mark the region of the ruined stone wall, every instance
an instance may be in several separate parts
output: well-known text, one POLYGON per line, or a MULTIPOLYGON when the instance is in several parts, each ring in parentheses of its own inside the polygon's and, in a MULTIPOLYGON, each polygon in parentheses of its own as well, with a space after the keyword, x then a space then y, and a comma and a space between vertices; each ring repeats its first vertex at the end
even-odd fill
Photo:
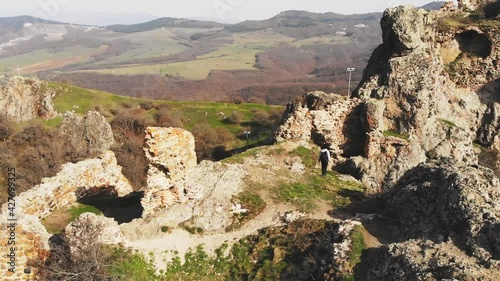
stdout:
MULTIPOLYGON (((42 219, 49 215, 54 210, 76 203, 78 199, 76 194, 79 193, 83 196, 88 193, 96 193, 102 190, 107 190, 121 197, 133 192, 133 188, 121 172, 121 167, 117 165, 116 158, 112 152, 108 151, 99 159, 90 159, 73 164, 69 163, 62 166, 62 170, 55 177, 42 179, 42 183, 25 192, 20 194, 16 199, 16 209, 21 213, 35 216, 42 219)), ((2 205, 2 211, 5 212, 7 204, 2 205)))
POLYGON ((278 142, 291 139, 308 141, 312 139, 317 145, 327 145, 333 154, 340 157, 346 152, 353 130, 357 130, 358 124, 353 124, 360 119, 356 114, 355 109, 360 105, 360 101, 335 94, 329 94, 321 92, 312 92, 289 104, 284 116, 284 120, 282 124, 275 133, 275 138, 278 142))
POLYGON ((145 216, 161 209, 183 201, 187 200, 186 194, 189 194, 189 190, 186 190, 185 181, 186 173, 187 169, 194 167, 197 163, 195 149, 195 141, 193 135, 189 132, 179 128, 170 128, 148 127, 146 130, 145 145, 144 150, 149 163, 147 183, 144 196, 141 202, 144 209, 143 215, 145 216))
POLYGON ((132 188, 127 179, 123 176, 113 153, 109 150, 99 159, 92 159, 79 162, 74 164, 70 163, 63 165, 62 170, 55 177, 43 179, 41 184, 15 197, 15 215, 17 222, 10 221, 10 212, 8 202, 2 206, 0 247, 2 255, 0 259, 0 276, 7 278, 2 280, 26 280, 27 274, 24 273, 24 269, 30 267, 29 261, 41 261, 47 256, 49 249, 48 241, 50 236, 45 228, 41 223, 41 219, 45 218, 53 211, 76 203, 79 197, 104 191, 116 194, 121 197, 133 192, 132 188), (8 273, 10 257, 7 257, 14 242, 15 244, 14 255, 16 256, 14 273, 8 273), (14 227, 10 227, 12 223, 16 223, 14 227), (14 238, 9 240, 10 236, 14 238))

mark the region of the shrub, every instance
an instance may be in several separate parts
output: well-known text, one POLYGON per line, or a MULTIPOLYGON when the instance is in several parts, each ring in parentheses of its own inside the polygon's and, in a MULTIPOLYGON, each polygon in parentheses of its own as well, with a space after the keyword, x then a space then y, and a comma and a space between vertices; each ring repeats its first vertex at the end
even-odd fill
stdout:
POLYGON ((0 141, 4 141, 6 140, 13 134, 13 130, 10 123, 7 119, 7 118, 0 115, 0 141))
POLYGON ((227 121, 228 122, 232 124, 240 124, 242 122, 243 118, 242 114, 240 112, 236 111, 233 111, 230 116, 226 119, 227 121))
POLYGON ((157 126, 164 127, 184 127, 183 117, 181 113, 179 112, 175 112, 168 108, 164 107, 160 109, 159 108, 156 118, 157 126))

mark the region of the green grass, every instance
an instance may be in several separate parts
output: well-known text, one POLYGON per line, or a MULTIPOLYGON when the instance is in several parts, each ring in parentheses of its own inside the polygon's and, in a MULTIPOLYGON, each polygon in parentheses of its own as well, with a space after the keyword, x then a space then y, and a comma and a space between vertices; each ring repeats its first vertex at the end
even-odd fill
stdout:
POLYGON ((349 261, 352 267, 357 264, 361 261, 361 255, 363 250, 367 248, 367 247, 366 243, 364 239, 363 228, 362 226, 355 226, 351 237, 352 241, 352 246, 351 251, 349 255, 349 261))
POLYGON ((351 202, 349 197, 340 196, 339 192, 344 191, 354 191, 363 192, 363 186, 354 182, 350 182, 341 180, 334 173, 328 173, 325 177, 318 174, 307 175, 304 181, 291 183, 283 183, 278 186, 275 196, 277 200, 291 203, 302 211, 309 212, 313 211, 317 206, 318 200, 324 200, 330 203, 333 207, 338 208, 347 206, 351 202))
POLYGON ((56 234, 62 232, 66 226, 77 219, 81 214, 86 213, 93 213, 99 215, 103 214, 100 210, 92 206, 91 206, 78 203, 68 208, 65 208, 53 211, 49 216, 42 220, 43 225, 45 226, 48 232, 52 234, 56 234))
POLYGON ((226 231, 233 231, 241 227, 244 223, 253 219, 258 215, 266 208, 267 204, 265 200, 257 193, 252 191, 245 191, 233 198, 233 202, 241 204, 242 208, 246 209, 247 211, 246 213, 235 215, 232 224, 226 228, 226 231))
POLYGON ((253 158, 257 156, 260 149, 258 148, 253 148, 255 149, 251 149, 244 152, 222 160, 223 163, 234 164, 242 164, 248 158, 253 158))
MULTIPOLYGON (((225 128, 231 132, 237 140, 233 143, 227 144, 227 148, 229 149, 245 145, 245 140, 238 140, 236 137, 242 134, 244 130, 248 130, 248 124, 258 112, 264 112, 270 114, 274 114, 283 110, 283 106, 273 106, 258 104, 242 103, 244 104, 188 101, 184 102, 156 101, 127 97, 117 95, 102 91, 82 88, 76 86, 52 82, 48 82, 47 87, 53 89, 56 93, 55 98, 53 99, 56 111, 63 113, 67 111, 74 111, 78 114, 82 115, 91 110, 95 110, 98 105, 100 112, 106 116, 114 116, 113 112, 127 110, 140 107, 140 103, 151 103, 152 107, 159 106, 168 106, 169 109, 176 114, 183 117, 184 129, 188 130, 192 130, 195 125, 206 123, 214 128, 225 128), (242 118, 241 123, 235 124, 230 124, 224 120, 224 115, 229 116, 235 111, 241 114, 242 118)), ((50 120, 45 123, 47 126, 54 127, 59 125, 62 120, 59 118, 54 120, 50 120)), ((144 113, 153 118, 156 114, 158 109, 154 108, 144 113)), ((113 117, 107 119, 112 122, 113 117)), ((252 144, 253 139, 247 143, 252 144)))
POLYGON ((450 127, 457 127, 456 124, 451 121, 443 119, 440 119, 438 120, 449 126, 450 127))
POLYGON ((61 116, 56 116, 55 118, 48 120, 44 121, 44 124, 49 127, 54 128, 58 127, 63 121, 65 119, 61 116))
POLYGON ((300 146, 289 153, 290 155, 299 156, 301 159, 303 164, 308 168, 313 168, 317 162, 316 155, 314 152, 307 148, 303 146, 300 146))
POLYGON ((133 281, 146 280, 150 281, 161 280, 155 273, 154 266, 145 259, 141 254, 132 252, 132 251, 121 248, 114 248, 112 254, 111 259, 112 263, 110 265, 107 270, 110 275, 114 278, 113 280, 133 281))
POLYGON ((252 31, 250 32, 236 33, 233 35, 234 45, 259 50, 265 50, 270 49, 277 46, 281 44, 292 43, 295 39, 282 34, 277 33, 273 31, 252 31))
POLYGON ((394 130, 387 130, 383 132, 383 135, 386 137, 395 137, 401 139, 408 140, 409 136, 405 134, 402 134, 394 130))
MULTIPOLYGON (((362 251, 367 248, 367 246, 364 237, 363 231, 363 227, 358 225, 354 227, 351 237, 352 242, 351 249, 348 257, 349 265, 352 271, 357 264, 361 262, 362 251)), ((343 277, 343 281, 355 281, 354 275, 350 275, 343 277)))
POLYGON ((166 29, 157 29, 154 30, 123 35, 121 39, 126 40, 134 44, 134 48, 118 55, 119 56, 112 56, 98 62, 94 65, 117 64, 122 64, 136 60, 155 58, 180 53, 187 48, 179 43, 179 40, 175 38, 175 34, 166 29))
MULTIPOLYGON (((202 245, 197 246, 195 249, 192 249, 185 254, 184 259, 184 263, 182 263, 179 257, 174 258, 167 266, 166 271, 161 276, 159 280, 166 280, 201 281, 220 281, 227 280, 225 277, 231 265, 231 260, 226 257, 224 253, 229 245, 225 244, 215 251, 215 256, 209 256, 204 249, 202 245)), ((141 279, 144 280, 153 280, 151 279, 141 279)))

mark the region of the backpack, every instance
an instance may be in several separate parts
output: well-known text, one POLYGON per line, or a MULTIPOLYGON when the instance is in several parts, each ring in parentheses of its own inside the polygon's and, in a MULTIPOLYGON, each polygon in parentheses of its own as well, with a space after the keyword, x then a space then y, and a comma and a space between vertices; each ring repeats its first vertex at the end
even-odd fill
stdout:
POLYGON ((326 151, 322 151, 320 155, 320 161, 324 162, 328 162, 329 160, 328 153, 326 151))

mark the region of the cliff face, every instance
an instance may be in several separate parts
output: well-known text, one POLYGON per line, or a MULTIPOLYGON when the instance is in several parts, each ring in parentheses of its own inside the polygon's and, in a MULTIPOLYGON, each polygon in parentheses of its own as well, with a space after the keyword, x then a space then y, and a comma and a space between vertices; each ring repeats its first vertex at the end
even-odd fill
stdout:
POLYGON ((499 239, 500 235, 499 180, 493 171, 478 165, 479 149, 473 146, 473 141, 482 144, 481 150, 491 149, 498 154, 500 146, 499 84, 499 21, 481 20, 471 18, 463 12, 479 5, 479 1, 459 1, 462 11, 447 5, 440 11, 432 12, 416 9, 410 6, 387 9, 382 19, 383 43, 375 50, 363 75, 363 79, 350 98, 344 98, 333 94, 311 93, 289 104, 282 124, 276 134, 276 140, 295 139, 312 141, 319 145, 327 145, 334 155, 334 169, 355 176, 365 184, 368 193, 380 195, 382 201, 384 222, 394 233, 397 242, 366 251, 356 271, 356 280, 498 280, 500 276, 499 239), (346 150, 349 146, 357 149, 346 150))
POLYGON ((36 118, 49 119, 53 118, 56 114, 52 100, 54 93, 45 89, 43 82, 35 79, 19 77, 11 78, 6 85, 0 88, 0 111, 4 114, 11 120, 15 122, 24 122, 36 118))
POLYGON ((334 154, 336 168, 340 171, 349 173, 363 181, 371 194, 388 189, 410 169, 425 161, 442 157, 450 157, 465 163, 476 164, 478 159, 472 144, 479 135, 490 145, 498 134, 498 120, 495 103, 485 89, 491 89, 499 78, 498 67, 498 37, 490 25, 477 24, 473 29, 482 36, 476 37, 469 35, 471 27, 462 27, 457 30, 440 31, 443 18, 452 17, 443 11, 426 11, 407 6, 387 9, 381 21, 383 32, 383 43, 375 50, 363 75, 363 80, 349 99, 318 93, 311 93, 289 105, 282 125, 275 136, 278 141, 286 139, 309 139, 320 145, 328 145, 334 154), (472 54, 471 63, 466 65, 459 54, 472 54), (449 71, 461 62, 464 74, 449 71), (311 106, 310 99, 321 100, 317 104, 326 104, 326 106, 311 106), (486 39, 488 52, 481 51, 481 47, 486 39), (463 79, 472 85, 466 87, 462 84, 463 79), (471 53, 466 48, 473 48, 477 53, 471 53))

